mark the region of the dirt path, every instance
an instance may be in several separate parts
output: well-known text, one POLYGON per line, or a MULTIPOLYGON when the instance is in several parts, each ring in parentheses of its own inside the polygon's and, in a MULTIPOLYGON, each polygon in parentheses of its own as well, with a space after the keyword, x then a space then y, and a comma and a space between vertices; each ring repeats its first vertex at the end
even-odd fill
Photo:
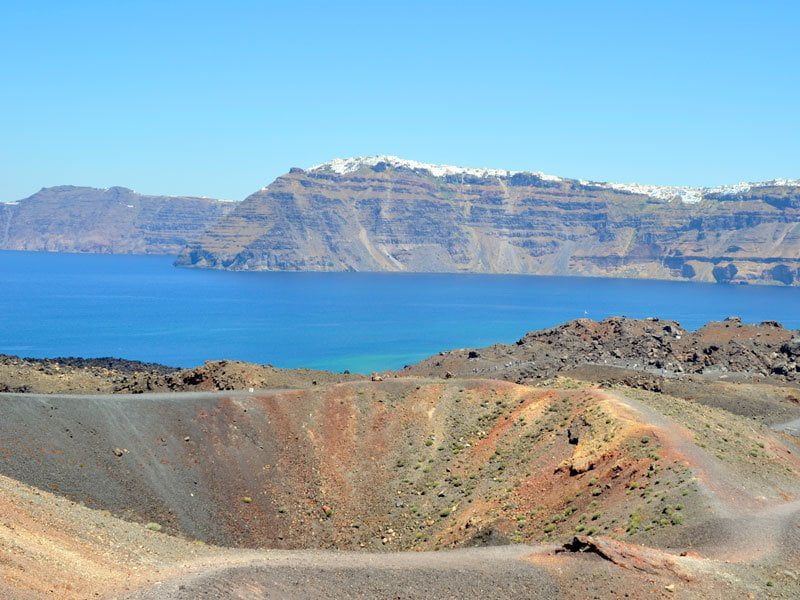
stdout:
POLYGON ((783 549, 782 541, 791 537, 800 522, 800 500, 791 500, 754 493, 742 485, 738 476, 723 463, 696 444, 692 432, 665 417, 652 408, 634 399, 603 391, 603 397, 627 410, 639 413, 639 419, 656 428, 663 443, 684 460, 695 471, 698 483, 718 518, 711 526, 724 530, 723 539, 727 538, 726 543, 705 548, 706 553, 714 558, 734 561, 757 560, 773 555, 783 549))
POLYGON ((793 436, 800 438, 800 419, 796 419, 785 423, 783 423, 772 426, 773 430, 785 432, 793 436))
POLYGON ((114 597, 119 600, 187 600, 200 597, 210 599, 293 598, 401 598, 405 599, 424 598, 550 598, 563 597, 548 571, 520 559, 545 550, 520 545, 426 553, 394 553, 388 554, 298 551, 271 551, 239 554, 210 563, 206 561, 186 565, 186 573, 127 595, 114 597))

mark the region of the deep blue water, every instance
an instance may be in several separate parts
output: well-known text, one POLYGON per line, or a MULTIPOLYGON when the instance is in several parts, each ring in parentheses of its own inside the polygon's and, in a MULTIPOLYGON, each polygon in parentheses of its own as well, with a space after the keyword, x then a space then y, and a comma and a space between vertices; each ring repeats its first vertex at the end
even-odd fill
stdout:
POLYGON ((478 275, 336 273, 237 273, 173 268, 172 257, 85 255, 14 252, 0 252, 0 353, 37 357, 72 356, 113 356, 183 366, 195 365, 209 359, 237 359, 288 367, 304 366, 336 370, 367 371, 397 368, 443 350, 514 341, 528 331, 552 326, 583 316, 600 319, 614 314, 635 317, 656 316, 677 320, 690 329, 735 313, 749 322, 775 318, 788 327, 800 328, 800 287, 739 286, 635 280, 553 277, 478 275))

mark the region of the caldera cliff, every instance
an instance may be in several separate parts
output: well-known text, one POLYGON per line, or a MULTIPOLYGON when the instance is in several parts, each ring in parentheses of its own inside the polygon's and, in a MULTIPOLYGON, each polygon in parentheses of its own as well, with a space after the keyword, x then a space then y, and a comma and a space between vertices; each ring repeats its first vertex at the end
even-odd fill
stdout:
POLYGON ((205 198, 142 195, 121 186, 103 189, 74 186, 59 186, 43 189, 31 196, 15 203, 0 203, 0 249, 36 251, 123 254, 176 254, 232 209, 235 203, 205 198))
POLYGON ((381 156, 356 159, 339 159, 308 169, 295 168, 236 206, 234 210, 181 252, 176 265, 237 270, 468 272, 651 278, 715 282, 797 284, 800 279, 800 181, 777 181, 710 188, 661 187, 592 182, 527 172, 448 167, 381 156))

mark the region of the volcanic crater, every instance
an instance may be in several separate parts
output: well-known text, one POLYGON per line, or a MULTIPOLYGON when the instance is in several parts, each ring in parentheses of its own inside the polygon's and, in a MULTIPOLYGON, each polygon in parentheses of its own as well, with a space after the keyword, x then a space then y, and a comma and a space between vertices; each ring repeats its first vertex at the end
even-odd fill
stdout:
MULTIPOLYGON (((235 382, 235 390, 101 395, 0 394, 0 592, 11 598, 67 597, 172 598, 326 597, 536 597, 706 597, 755 596, 796 597, 800 540, 800 449, 793 427, 800 415, 793 382, 784 380, 732 383, 705 375, 688 378, 570 360, 551 377, 551 361, 540 377, 518 382, 469 375, 470 364, 495 373, 490 361, 507 364, 508 351, 497 347, 444 354, 405 371, 370 378, 308 372, 269 373, 273 386, 255 388, 248 376, 265 372, 238 364, 222 364, 238 378, 166 372, 159 376, 197 387, 209 382, 235 382), (731 385, 737 391, 731 404, 724 399, 731 385)), ((769 331, 778 344, 791 335, 769 331)))

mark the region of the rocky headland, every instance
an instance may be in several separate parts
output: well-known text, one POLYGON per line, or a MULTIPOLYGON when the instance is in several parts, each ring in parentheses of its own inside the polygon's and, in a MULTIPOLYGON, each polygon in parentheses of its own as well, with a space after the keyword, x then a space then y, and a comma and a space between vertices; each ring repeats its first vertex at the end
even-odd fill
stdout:
POLYGON ((122 187, 102 189, 73 186, 60 186, 43 189, 31 196, 13 203, 0 203, 0 250, 14 250, 85 253, 174 255, 233 209, 234 203, 205 198, 142 195, 122 187))
POLYGON ((176 263, 181 266, 239 270, 470 272, 651 278, 728 283, 765 283, 793 285, 800 281, 800 181, 778 181, 707 188, 664 187, 594 182, 535 173, 432 165, 385 156, 332 161, 309 169, 295 168, 237 205, 233 211, 182 251, 176 263))

